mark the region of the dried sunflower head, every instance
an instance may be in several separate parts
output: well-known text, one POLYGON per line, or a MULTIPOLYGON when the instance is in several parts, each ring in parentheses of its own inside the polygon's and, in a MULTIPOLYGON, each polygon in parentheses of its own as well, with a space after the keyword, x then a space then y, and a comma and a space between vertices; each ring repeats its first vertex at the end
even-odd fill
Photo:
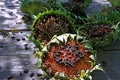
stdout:
POLYGON ((83 23, 87 22, 88 17, 87 17, 86 13, 79 3, 71 2, 63 2, 65 3, 61 3, 61 8, 66 11, 67 11, 68 14, 74 19, 74 23, 77 28, 79 25, 85 24, 83 23))
POLYGON ((80 3, 78 4, 82 6, 82 8, 86 8, 87 7, 91 4, 92 0, 69 0, 69 2, 76 3, 80 3))
POLYGON ((82 7, 77 3, 69 2, 65 2, 61 4, 63 5, 62 6, 66 9, 72 13, 73 13, 78 16, 85 17, 87 17, 85 12, 83 8, 82 10, 82 7))
POLYGON ((59 10, 54 11, 52 8, 51 10, 38 14, 38 15, 35 19, 31 27, 32 31, 32 35, 34 39, 38 40, 40 42, 45 42, 45 43, 49 41, 54 35, 60 35, 64 33, 73 33, 75 30, 73 26, 72 18, 63 11, 59 10))
POLYGON ((120 30, 119 29, 119 25, 118 27, 119 23, 116 25, 107 24, 101 23, 90 23, 92 24, 87 24, 83 26, 85 27, 81 27, 78 31, 79 35, 84 36, 93 43, 94 48, 98 48, 106 46, 111 44, 112 43, 118 38, 120 30))
POLYGON ((95 63, 96 58, 95 53, 97 51, 93 50, 91 43, 87 40, 85 40, 81 37, 74 34, 62 34, 64 35, 56 36, 37 54, 39 55, 38 60, 39 61, 38 63, 43 70, 47 76, 55 77, 57 79, 67 79, 65 80, 71 79, 75 80, 76 79, 85 80, 83 79, 89 78, 91 77, 90 73, 95 69, 96 61, 95 63))

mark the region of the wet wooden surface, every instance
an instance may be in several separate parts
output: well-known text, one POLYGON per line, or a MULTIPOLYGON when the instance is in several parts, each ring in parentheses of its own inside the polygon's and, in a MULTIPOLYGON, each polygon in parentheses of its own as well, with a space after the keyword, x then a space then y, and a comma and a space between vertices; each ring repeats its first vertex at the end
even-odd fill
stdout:
MULTIPOLYGON (((38 72, 42 73, 43 72, 39 69, 36 69, 35 64, 36 60, 34 57, 33 52, 34 48, 34 44, 27 39, 26 35, 30 35, 30 32, 28 31, 22 31, 17 33, 13 33, 9 32, 9 33, 0 32, 0 80, 6 80, 10 77, 13 76, 14 80, 33 80, 31 79, 37 80, 37 74, 38 72), (32 72, 35 73, 34 77, 31 77, 29 76, 32 72), (28 69, 29 69, 28 73, 24 73, 24 70, 28 69)), ((105 73, 100 71, 94 71, 93 74, 93 80, 120 80, 120 42, 120 37, 116 42, 108 47, 104 48, 104 50, 103 51, 99 51, 98 56, 98 60, 97 58, 98 63, 101 63, 103 68, 105 71, 105 73)), ((18 0, 0 0, 0 30, 7 29, 7 30, 15 28, 20 29, 27 29, 28 27, 28 25, 27 25, 21 20, 22 14, 19 10, 20 1, 18 0)), ((111 4, 105 0, 93 0, 93 2, 86 10, 87 13, 91 13, 98 12, 101 6, 107 6, 111 4)))

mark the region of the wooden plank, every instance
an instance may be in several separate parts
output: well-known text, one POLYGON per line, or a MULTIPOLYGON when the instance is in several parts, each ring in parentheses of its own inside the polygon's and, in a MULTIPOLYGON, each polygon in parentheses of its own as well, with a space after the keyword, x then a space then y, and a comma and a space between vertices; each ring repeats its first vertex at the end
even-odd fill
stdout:
POLYGON ((20 55, 8 56, 0 56, 0 80, 7 80, 8 77, 13 76, 14 80, 32 80, 34 78, 35 80, 39 80, 37 78, 37 74, 38 72, 42 74, 42 71, 40 69, 36 69, 35 63, 36 65, 37 60, 38 59, 34 58, 34 55, 26 54, 27 55, 23 54, 25 55, 21 54, 22 55, 18 54, 20 55), (34 73, 34 77, 31 77, 30 76, 31 73, 34 73), (26 70, 28 70, 28 73, 23 72, 26 70))
POLYGON ((24 33, 15 33, 14 35, 12 34, 8 34, 8 37, 5 37, 1 36, 0 43, 0 56, 4 55, 2 56, 6 55, 10 55, 25 54, 33 54, 34 53, 33 49, 34 51, 34 44, 30 41, 27 39, 28 38, 24 36, 24 34, 28 35, 30 33, 26 32, 24 33))
POLYGON ((25 55, 20 54, 22 55, 18 54, 20 55, 8 56, 0 56, 0 65, 2 68, 0 71, 17 71, 22 70, 26 67, 35 68, 35 64, 37 61, 36 57, 35 59, 34 56, 35 55, 25 54, 27 55, 23 54, 25 55))
MULTIPOLYGON (((0 74, 0 80, 40 80, 38 78, 38 74, 43 75, 41 73, 43 72, 39 69, 34 70, 30 69, 29 69, 28 73, 24 73, 24 71, 15 71, 9 72, 11 71, 5 71, 0 74), (12 77, 11 79, 7 79, 11 77, 12 77), (33 74, 35 75, 30 75, 33 74)), ((40 76, 39 75, 39 77, 40 77, 40 76)))

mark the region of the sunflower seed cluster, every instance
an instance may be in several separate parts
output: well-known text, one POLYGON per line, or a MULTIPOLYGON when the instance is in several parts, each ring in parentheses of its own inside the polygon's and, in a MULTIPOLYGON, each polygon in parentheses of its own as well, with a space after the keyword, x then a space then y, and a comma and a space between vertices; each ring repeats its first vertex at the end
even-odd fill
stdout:
POLYGON ((103 36, 104 38, 104 35, 109 33, 113 30, 110 25, 93 25, 91 26, 86 29, 86 31, 90 38, 91 37, 102 37, 103 36))
POLYGON ((70 66, 74 67, 76 62, 80 61, 81 59, 82 57, 83 59, 83 54, 78 50, 78 46, 73 46, 67 45, 69 46, 61 46, 60 49, 54 52, 54 57, 56 62, 65 66, 70 66))

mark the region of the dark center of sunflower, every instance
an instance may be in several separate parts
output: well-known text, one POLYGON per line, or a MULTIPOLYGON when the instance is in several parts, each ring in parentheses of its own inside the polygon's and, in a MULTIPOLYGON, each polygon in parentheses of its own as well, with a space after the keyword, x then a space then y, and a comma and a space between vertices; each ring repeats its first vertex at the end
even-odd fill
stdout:
POLYGON ((41 38, 38 40, 45 40, 47 39, 45 38, 50 39, 55 35, 59 35, 64 33, 72 31, 70 29, 71 24, 70 26, 70 24, 64 16, 52 14, 53 15, 46 15, 42 17, 36 22, 35 27, 35 39, 36 37, 39 38, 37 37, 41 38))
POLYGON ((62 33, 68 32, 69 30, 69 26, 70 26, 69 22, 64 18, 66 17, 55 15, 48 15, 44 16, 41 20, 40 18, 40 23, 38 27, 39 29, 49 35, 53 35, 52 36, 56 34, 57 35, 58 35, 62 33))
POLYGON ((113 30, 110 25, 92 25, 92 26, 87 28, 86 31, 90 38, 91 37, 99 37, 103 36, 108 33, 112 31, 113 30))
POLYGON ((73 46, 67 45, 69 46, 60 46, 60 49, 54 52, 54 57, 56 62, 65 66, 71 65, 70 66, 74 67, 76 62, 80 61, 81 58, 83 58, 83 54, 79 51, 77 46, 73 46))

